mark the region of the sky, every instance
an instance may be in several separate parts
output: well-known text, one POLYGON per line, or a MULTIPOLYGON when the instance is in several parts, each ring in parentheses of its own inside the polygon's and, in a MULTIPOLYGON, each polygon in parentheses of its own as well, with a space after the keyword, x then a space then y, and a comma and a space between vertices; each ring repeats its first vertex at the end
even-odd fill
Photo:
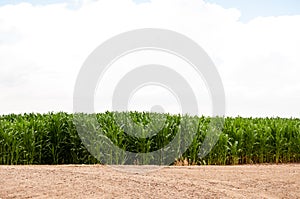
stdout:
MULTIPOLYGON (((0 114, 35 112, 64 111, 73 112, 73 92, 77 76, 83 63, 91 52, 103 42, 115 35, 127 31, 139 28, 161 28, 175 31, 187 36, 199 44, 208 54, 215 64, 223 82, 226 98, 226 116, 265 117, 300 117, 300 60, 299 56, 300 48, 300 2, 296 0, 255 0, 251 1, 241 0, 140 0, 73 0, 63 1, 59 0, 43 1, 16 1, 1 0, 0 5, 0 114)), ((122 65, 129 65, 140 64, 154 60, 168 64, 178 68, 183 64, 180 60, 153 52, 148 52, 129 57, 120 60, 103 79, 103 83, 106 87, 95 93, 95 106, 98 111, 109 110, 114 82, 121 78, 118 68, 122 65)), ((142 110, 149 108, 149 103, 161 103, 166 112, 178 112, 178 101, 169 93, 159 88, 149 87, 137 92, 130 105, 134 109, 142 110)), ((197 97, 205 115, 211 113, 212 107, 205 83, 199 81, 190 74, 186 74, 192 85, 198 85, 201 91, 197 97)))
MULTIPOLYGON (((296 15, 300 13, 300 1, 296 0, 250 0, 252 1, 246 0, 203 0, 206 2, 220 5, 224 8, 235 8, 241 11, 241 15, 240 20, 246 22, 256 17, 261 16, 271 16, 292 15, 296 15)), ((4 5, 11 4, 15 5, 23 2, 27 2, 36 5, 46 5, 60 3, 68 3, 70 8, 78 8, 78 4, 80 4, 80 0, 42 0, 44 1, 36 0, 0 0, 0 6, 4 5)), ((151 2, 151 0, 132 0, 137 4, 147 3, 151 2)))

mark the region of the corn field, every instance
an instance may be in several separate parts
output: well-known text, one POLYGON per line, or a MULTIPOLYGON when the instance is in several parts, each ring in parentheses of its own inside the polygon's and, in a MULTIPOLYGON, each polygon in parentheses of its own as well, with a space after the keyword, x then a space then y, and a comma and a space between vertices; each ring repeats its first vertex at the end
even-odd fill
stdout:
MULTIPOLYGON (((123 113, 108 112, 96 114, 97 121, 101 128, 99 129, 91 125, 89 129, 94 128, 93 131, 101 131, 112 143, 125 151, 130 151, 136 153, 136 159, 128 159, 121 164, 138 164, 137 160, 143 164, 152 164, 153 157, 143 156, 143 160, 138 158, 140 153, 146 153, 157 150, 167 145, 176 136, 180 128, 184 128, 188 131, 194 131, 195 134, 189 147, 176 161, 174 158, 173 162, 187 160, 189 164, 208 165, 221 165, 267 163, 285 163, 300 162, 300 119, 273 118, 244 118, 240 117, 232 118, 225 118, 224 125, 222 132, 216 144, 206 157, 199 158, 198 154, 201 146, 207 133, 211 118, 207 117, 193 117, 187 116, 152 113, 142 112, 144 113, 134 112, 123 113), (161 128, 157 130, 155 125, 142 129, 141 134, 149 134, 157 131, 154 136, 144 136, 140 137, 130 136, 125 132, 130 131, 135 131, 136 126, 129 125, 126 119, 128 115, 136 122, 146 126, 151 120, 163 121, 161 128), (116 115, 119 119, 119 123, 115 121, 116 115)), ((102 163, 100 158, 95 158, 86 148, 77 132, 74 122, 74 115, 61 112, 59 113, 37 114, 13 114, 0 116, 0 164, 10 165, 15 164, 89 164, 102 163)), ((186 135, 181 135, 177 141, 179 146, 186 139, 186 135)), ((90 137, 90 144, 93 145, 93 137, 90 137)), ((112 161, 106 163, 116 163, 112 161)))

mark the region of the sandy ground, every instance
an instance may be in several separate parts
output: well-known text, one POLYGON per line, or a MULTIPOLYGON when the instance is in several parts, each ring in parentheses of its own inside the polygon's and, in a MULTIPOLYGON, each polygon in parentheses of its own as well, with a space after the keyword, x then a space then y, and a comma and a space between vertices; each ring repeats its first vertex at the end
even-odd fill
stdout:
MULTIPOLYGON (((300 164, 290 164, 286 165, 256 165, 234 166, 209 166, 177 167, 167 167, 155 171, 143 173, 131 173, 118 171, 108 166, 93 165, 89 166, 77 165, 51 166, 0 166, 0 198, 109 198, 300 198, 300 164)), ((134 166, 133 170, 137 170, 134 166)))

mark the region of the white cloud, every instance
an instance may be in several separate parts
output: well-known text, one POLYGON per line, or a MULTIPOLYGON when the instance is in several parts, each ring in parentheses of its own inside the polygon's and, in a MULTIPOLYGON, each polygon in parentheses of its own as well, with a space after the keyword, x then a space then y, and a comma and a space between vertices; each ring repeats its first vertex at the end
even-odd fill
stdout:
POLYGON ((300 62, 299 58, 300 46, 300 16, 262 17, 254 19, 247 23, 239 22, 240 11, 233 9, 225 9, 218 5, 205 3, 201 0, 154 0, 150 3, 136 4, 130 0, 100 0, 96 1, 84 0, 78 9, 69 9, 67 4, 57 4, 34 6, 27 3, 0 7, 0 113, 23 112, 72 111, 72 96, 76 77, 83 62, 92 50, 107 39, 122 32, 138 28, 144 28, 149 27, 170 29, 185 34, 200 44, 208 53, 216 63, 223 81, 227 98, 227 115, 260 116, 291 116, 300 117, 300 81, 298 77, 300 73, 300 62))

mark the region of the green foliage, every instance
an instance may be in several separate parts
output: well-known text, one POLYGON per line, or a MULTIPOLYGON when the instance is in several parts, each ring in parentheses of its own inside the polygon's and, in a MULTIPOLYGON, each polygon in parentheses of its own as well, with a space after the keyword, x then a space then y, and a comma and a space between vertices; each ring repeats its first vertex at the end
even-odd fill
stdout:
MULTIPOLYGON (((187 159, 190 164, 216 164, 220 165, 231 164, 277 163, 300 162, 300 119, 274 118, 226 118, 222 132, 216 144, 207 156, 200 159, 198 155, 208 131, 210 117, 195 117, 167 114, 130 112, 126 113, 107 112, 96 115, 99 128, 91 123, 83 124, 77 128, 88 129, 90 133, 85 138, 89 140, 84 144, 93 146, 97 152, 110 142, 122 149, 121 154, 113 154, 113 151, 105 151, 96 158, 89 153, 79 136, 74 122, 74 115, 61 112, 60 113, 7 115, 0 116, 0 164, 89 164, 100 163, 101 156, 111 156, 110 164, 152 164, 154 157, 148 153, 164 148, 174 139, 179 148, 191 140, 190 146, 179 159, 187 159), (125 151, 136 153, 135 159, 125 159, 125 151), (97 141, 100 135, 106 135, 107 143, 97 141), (135 122, 128 122, 128 118, 135 122), (133 136, 127 132, 134 132, 133 136), (186 132, 195 132, 192 135, 186 132)), ((161 159, 167 158, 162 149, 161 159)), ((173 151, 174 154, 180 154, 180 151, 173 151)))

